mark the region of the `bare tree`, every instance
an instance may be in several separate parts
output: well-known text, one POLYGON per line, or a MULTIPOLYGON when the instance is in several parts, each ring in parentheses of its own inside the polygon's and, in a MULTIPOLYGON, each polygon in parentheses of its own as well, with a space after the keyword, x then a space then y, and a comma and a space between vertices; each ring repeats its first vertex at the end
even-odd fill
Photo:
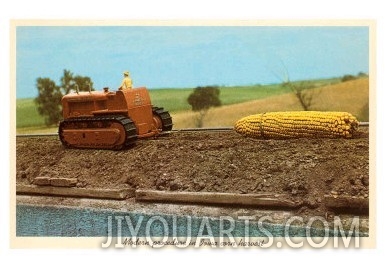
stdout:
POLYGON ((295 95, 300 103, 304 111, 309 111, 311 106, 313 103, 314 91, 309 90, 309 89, 314 87, 314 85, 308 82, 306 82, 292 83, 290 80, 283 83, 283 86, 288 87, 291 89, 291 90, 295 95))
POLYGON ((296 82, 292 82, 290 79, 289 73, 284 63, 282 61, 282 65, 284 68, 284 76, 283 78, 274 73, 282 82, 282 86, 284 87, 288 87, 295 95, 300 103, 303 109, 303 110, 308 111, 313 103, 314 99, 313 99, 315 92, 308 89, 314 88, 314 84, 308 81, 296 82))

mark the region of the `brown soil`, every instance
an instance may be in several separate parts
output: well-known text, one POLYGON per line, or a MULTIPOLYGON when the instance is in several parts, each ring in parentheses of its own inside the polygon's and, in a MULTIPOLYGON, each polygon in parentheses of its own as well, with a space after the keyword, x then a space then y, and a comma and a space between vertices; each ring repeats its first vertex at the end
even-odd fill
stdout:
POLYGON ((307 212, 324 215, 327 210, 322 202, 325 194, 330 194, 335 196, 342 195, 365 198, 369 197, 369 138, 367 127, 362 127, 353 139, 304 139, 282 140, 261 140, 246 138, 232 131, 214 132, 173 132, 164 137, 139 141, 131 148, 120 151, 65 149, 57 137, 18 137, 16 148, 16 184, 29 184, 39 176, 78 178, 78 187, 107 188, 127 188, 178 191, 251 193, 267 193, 286 194, 296 201, 301 201, 302 205, 296 213, 307 212))

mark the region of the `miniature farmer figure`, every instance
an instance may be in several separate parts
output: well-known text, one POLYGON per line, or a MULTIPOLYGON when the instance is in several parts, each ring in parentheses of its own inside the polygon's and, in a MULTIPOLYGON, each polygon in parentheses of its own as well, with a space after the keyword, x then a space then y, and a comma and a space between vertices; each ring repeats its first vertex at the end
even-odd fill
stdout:
POLYGON ((128 71, 126 71, 122 74, 124 74, 124 78, 122 82, 120 88, 119 86, 119 90, 126 89, 131 89, 132 87, 132 79, 131 79, 128 71))

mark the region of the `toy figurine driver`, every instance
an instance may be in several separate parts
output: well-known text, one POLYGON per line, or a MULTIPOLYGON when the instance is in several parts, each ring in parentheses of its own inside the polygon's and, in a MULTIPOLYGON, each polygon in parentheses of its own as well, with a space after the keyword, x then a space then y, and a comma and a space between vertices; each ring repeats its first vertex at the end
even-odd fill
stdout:
POLYGON ((126 89, 131 89, 132 87, 132 80, 129 75, 129 73, 130 72, 126 71, 122 74, 124 74, 124 78, 122 82, 120 88, 119 86, 119 90, 126 89))

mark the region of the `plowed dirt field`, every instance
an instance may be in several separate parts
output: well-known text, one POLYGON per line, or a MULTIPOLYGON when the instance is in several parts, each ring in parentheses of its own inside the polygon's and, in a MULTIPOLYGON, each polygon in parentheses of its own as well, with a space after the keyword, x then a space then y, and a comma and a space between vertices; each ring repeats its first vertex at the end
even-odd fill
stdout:
POLYGON ((173 132, 166 136, 154 139, 140 140, 132 147, 121 151, 68 149, 63 146, 57 137, 18 137, 16 141, 16 183, 22 185, 30 185, 37 176, 77 178, 77 187, 88 188, 125 188, 196 192, 212 192, 264 194, 262 193, 285 194, 302 205, 296 211, 323 215, 328 211, 323 202, 325 195, 354 197, 368 199, 369 195, 369 135, 367 127, 361 127, 353 139, 315 139, 263 140, 246 138, 233 131, 199 132, 173 132))

